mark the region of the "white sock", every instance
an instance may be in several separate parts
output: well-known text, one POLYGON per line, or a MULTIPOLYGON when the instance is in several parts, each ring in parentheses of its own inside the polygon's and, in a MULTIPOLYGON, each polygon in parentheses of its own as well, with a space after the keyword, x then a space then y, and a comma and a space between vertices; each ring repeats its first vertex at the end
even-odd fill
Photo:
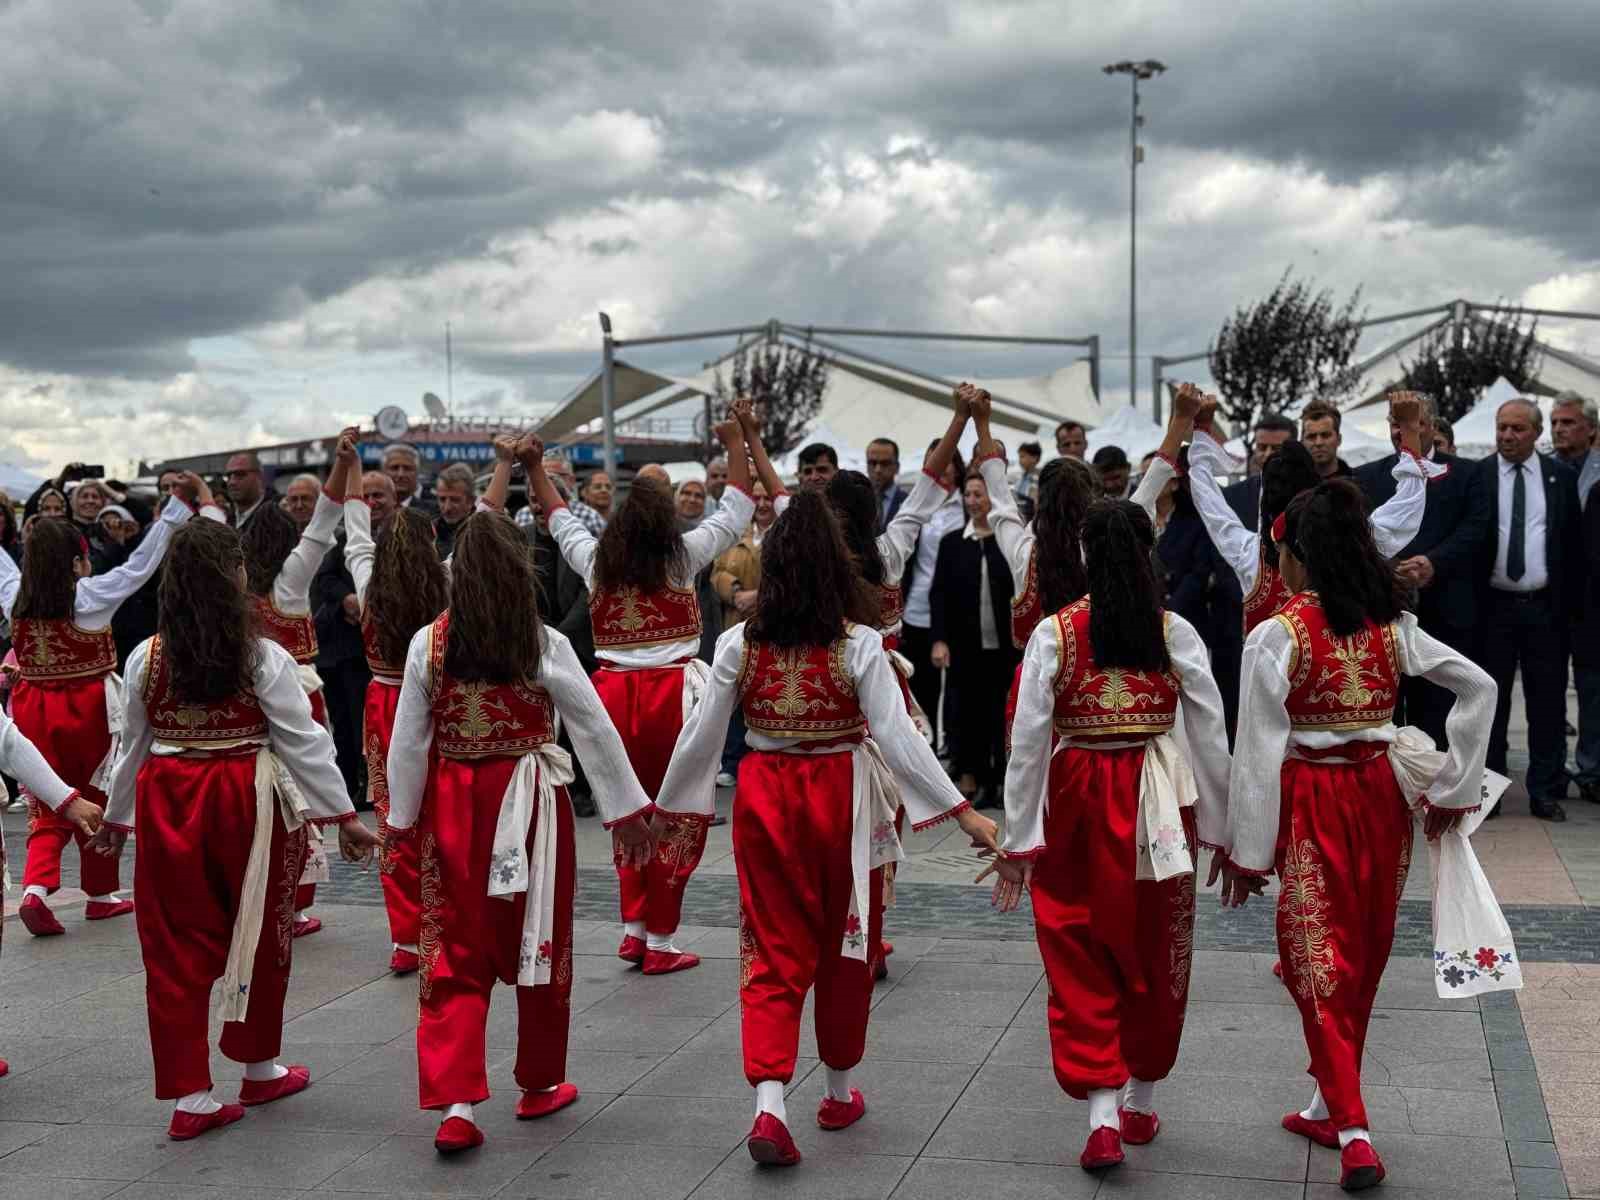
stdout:
POLYGON ((270 1082, 288 1075, 288 1069, 280 1065, 274 1060, 244 1064, 244 1078, 251 1082, 270 1082))
POLYGON ((784 1100, 784 1085, 781 1081, 767 1080, 756 1085, 756 1106, 757 1114, 770 1113, 786 1124, 786 1110, 784 1100))
POLYGON ((1089 1125, 1091 1131, 1102 1126, 1116 1129, 1120 1128, 1120 1120, 1117 1113, 1118 1089, 1102 1088, 1090 1090, 1088 1098, 1089 1106, 1089 1125))
POLYGON ((628 921, 624 923, 624 936, 644 939, 646 935, 646 923, 643 921, 628 921))
POLYGON ((46 899, 48 894, 47 890, 44 886, 38 885, 27 885, 24 890, 24 899, 32 896, 36 896, 42 901, 46 899))
POLYGON ((175 1111, 197 1115, 208 1115, 221 1109, 222 1105, 212 1098, 210 1088, 185 1095, 176 1102, 175 1111))
POLYGON ((295 914, 295 922, 297 925, 307 923, 312 919, 307 911, 300 911, 295 914))
POLYGON ((838 1070, 831 1068, 826 1068, 827 1084, 828 1095, 834 1100, 846 1103, 851 1102, 850 1069, 838 1070))
POLYGON ((647 948, 652 951, 671 953, 682 953, 672 942, 673 933, 662 935, 651 933, 647 937, 647 948))
POLYGON ((447 1108, 442 1121, 455 1117, 459 1117, 469 1122, 474 1122, 474 1106, 470 1103, 454 1103, 447 1108))
POLYGON ((1359 1140, 1371 1142, 1369 1132, 1366 1128, 1352 1127, 1340 1130, 1338 1134, 1341 1149, 1345 1147, 1354 1141, 1359 1140))
POLYGON ((406 944, 394 943, 394 949, 398 951, 408 952, 414 955, 419 955, 419 947, 415 944, 406 944))
POLYGON ((109 904, 118 902, 119 898, 113 891, 113 893, 91 896, 87 897, 87 901, 93 903, 105 903, 109 904))
POLYGON ((1300 1114, 1303 1119, 1314 1121, 1320 1121, 1325 1120, 1330 1116, 1319 1086, 1315 1090, 1310 1103, 1300 1114))
POLYGON ((1130 1078, 1125 1093, 1124 1106, 1132 1111, 1149 1114, 1155 1112, 1153 1100, 1156 1082, 1130 1078))

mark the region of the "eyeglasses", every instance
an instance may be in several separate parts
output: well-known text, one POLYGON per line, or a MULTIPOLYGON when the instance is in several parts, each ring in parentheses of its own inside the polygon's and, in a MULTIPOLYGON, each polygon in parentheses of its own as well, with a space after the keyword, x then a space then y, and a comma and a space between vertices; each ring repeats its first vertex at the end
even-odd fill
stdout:
POLYGON ((242 469, 233 469, 224 471, 224 477, 229 479, 246 477, 259 474, 259 470, 248 468, 242 469))
POLYGON ((870 457, 866 460, 869 467, 892 467, 896 465, 896 460, 885 458, 872 458, 870 457))

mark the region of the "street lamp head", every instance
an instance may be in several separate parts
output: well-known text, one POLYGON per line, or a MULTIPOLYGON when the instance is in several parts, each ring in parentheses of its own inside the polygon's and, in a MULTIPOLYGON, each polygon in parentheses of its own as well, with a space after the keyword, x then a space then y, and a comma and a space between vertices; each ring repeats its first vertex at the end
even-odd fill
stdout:
POLYGON ((1135 62, 1126 60, 1104 66, 1103 73, 1110 74, 1120 73, 1132 75, 1141 80, 1146 80, 1166 71, 1166 65, 1157 60, 1151 59, 1140 62, 1135 62))

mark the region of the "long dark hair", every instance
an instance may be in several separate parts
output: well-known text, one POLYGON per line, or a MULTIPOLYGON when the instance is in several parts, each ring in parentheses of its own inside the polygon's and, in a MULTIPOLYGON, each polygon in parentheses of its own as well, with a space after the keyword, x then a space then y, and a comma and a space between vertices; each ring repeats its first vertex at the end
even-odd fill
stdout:
POLYGON ((67 518, 45 517, 37 520, 30 534, 23 556, 20 588, 13 612, 13 619, 68 619, 74 615, 77 577, 74 567, 75 560, 88 558, 89 550, 79 529, 67 518))
POLYGON ((444 662, 446 673, 459 680, 505 684, 534 680, 541 664, 542 626, 531 548, 525 536, 508 517, 492 512, 476 512, 458 528, 453 548, 450 599, 450 625, 444 662))
POLYGON ((648 479, 635 479, 626 499, 620 505, 616 503, 599 540, 594 565, 596 583, 601 589, 614 590, 631 585, 643 592, 658 591, 667 586, 670 577, 684 561, 684 545, 672 490, 648 479))
POLYGON ((1151 560, 1155 537, 1150 517, 1140 506, 1125 500, 1100 500, 1090 509, 1082 533, 1089 585, 1090 607, 1089 629, 1095 664, 1100 669, 1118 668, 1146 671, 1163 671, 1170 667, 1159 588, 1151 560))
POLYGON ((876 537, 878 510, 877 497, 871 483, 863 473, 852 470, 837 471, 828 484, 826 490, 827 499, 840 523, 845 542, 854 556, 864 579, 875 586, 884 582, 884 568, 876 537))
POLYGON ((269 595, 282 566, 298 544, 302 532, 276 502, 264 501, 256 508, 241 535, 247 571, 247 590, 256 597, 269 595))
POLYGON ((761 574, 755 614, 747 621, 747 640, 785 647, 830 644, 843 635, 848 621, 870 626, 877 618, 877 600, 857 569, 839 522, 828 500, 816 491, 800 491, 763 538, 761 550, 761 574))
POLYGON ((432 622, 449 604, 448 581, 438 557, 432 522, 426 514, 416 509, 396 508, 376 542, 372 572, 365 603, 376 630, 378 649, 384 660, 393 663, 403 662, 415 632, 432 622))
POLYGON ((1040 473, 1037 504, 1033 524, 1036 537, 1035 568, 1044 612, 1052 613, 1080 598, 1089 589, 1080 537, 1084 521, 1095 498, 1097 487, 1091 470, 1080 461, 1063 457, 1051 461, 1040 473))
POLYGON ((1364 498, 1357 484, 1343 478, 1326 481, 1294 498, 1285 511, 1285 541, 1307 571, 1311 588, 1317 592, 1331 629, 1338 636, 1350 636, 1360 630, 1368 620, 1384 625, 1398 618, 1404 606, 1404 587, 1389 561, 1380 554, 1373 539, 1364 498))
POLYGON ((1298 495, 1317 486, 1321 479, 1309 450, 1299 441, 1290 441, 1283 444, 1265 463, 1261 471, 1262 480, 1259 509, 1262 544, 1267 562, 1276 570, 1278 565, 1277 547, 1271 534, 1271 528, 1278 515, 1286 511, 1291 501, 1298 495))
POLYGON ((203 518, 190 521, 175 533, 165 559, 158 592, 159 615, 158 628, 172 674, 172 688, 179 699, 199 703, 215 702, 251 690, 260 650, 253 632, 252 610, 247 595, 239 586, 237 570, 244 560, 240 535, 231 527, 203 518))

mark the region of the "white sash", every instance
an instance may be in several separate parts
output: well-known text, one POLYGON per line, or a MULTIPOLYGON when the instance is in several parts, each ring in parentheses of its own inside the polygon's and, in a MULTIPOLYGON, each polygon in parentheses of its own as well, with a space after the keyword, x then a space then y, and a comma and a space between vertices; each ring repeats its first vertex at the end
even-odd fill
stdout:
POLYGON ((275 796, 280 806, 286 830, 292 833, 301 827, 307 804, 281 761, 264 745, 255 755, 255 821, 239 904, 232 931, 219 1000, 218 1017, 223 1022, 244 1020, 247 1013, 254 961, 264 918, 273 829, 272 808, 275 796), (281 786, 288 780, 291 787, 281 786))
POLYGON ((876 743, 869 737, 852 748, 852 833, 851 854, 852 888, 849 912, 841 948, 841 956, 865 962, 867 958, 867 918, 870 913, 870 872, 878 867, 903 861, 905 857, 895 829, 898 798, 892 775, 876 743))
POLYGON ((1192 771, 1175 738, 1164 732, 1151 738, 1122 741, 1077 741, 1064 738, 1058 741, 1053 754, 1069 747, 1083 750, 1144 749, 1136 830, 1136 880, 1161 881, 1194 873, 1193 853, 1181 817, 1181 809, 1193 806, 1197 799, 1197 787, 1192 771))
POLYGON ((526 893, 525 915, 521 934, 517 985, 533 987, 551 982, 557 865, 556 788, 571 783, 575 777, 571 756, 555 742, 547 742, 519 759, 501 803, 494 838, 487 889, 488 896, 510 902, 516 895, 526 893), (531 825, 535 833, 531 854, 526 846, 531 825))
POLYGON ((695 706, 699 703, 710 683, 711 675, 709 666, 700 659, 692 659, 683 665, 682 720, 686 725, 695 706))
POLYGON ((122 732, 125 725, 124 681, 119 674, 112 672, 104 680, 105 705, 110 742, 106 755, 97 766, 89 782, 90 786, 104 793, 109 791, 116 762, 120 754, 122 732))

